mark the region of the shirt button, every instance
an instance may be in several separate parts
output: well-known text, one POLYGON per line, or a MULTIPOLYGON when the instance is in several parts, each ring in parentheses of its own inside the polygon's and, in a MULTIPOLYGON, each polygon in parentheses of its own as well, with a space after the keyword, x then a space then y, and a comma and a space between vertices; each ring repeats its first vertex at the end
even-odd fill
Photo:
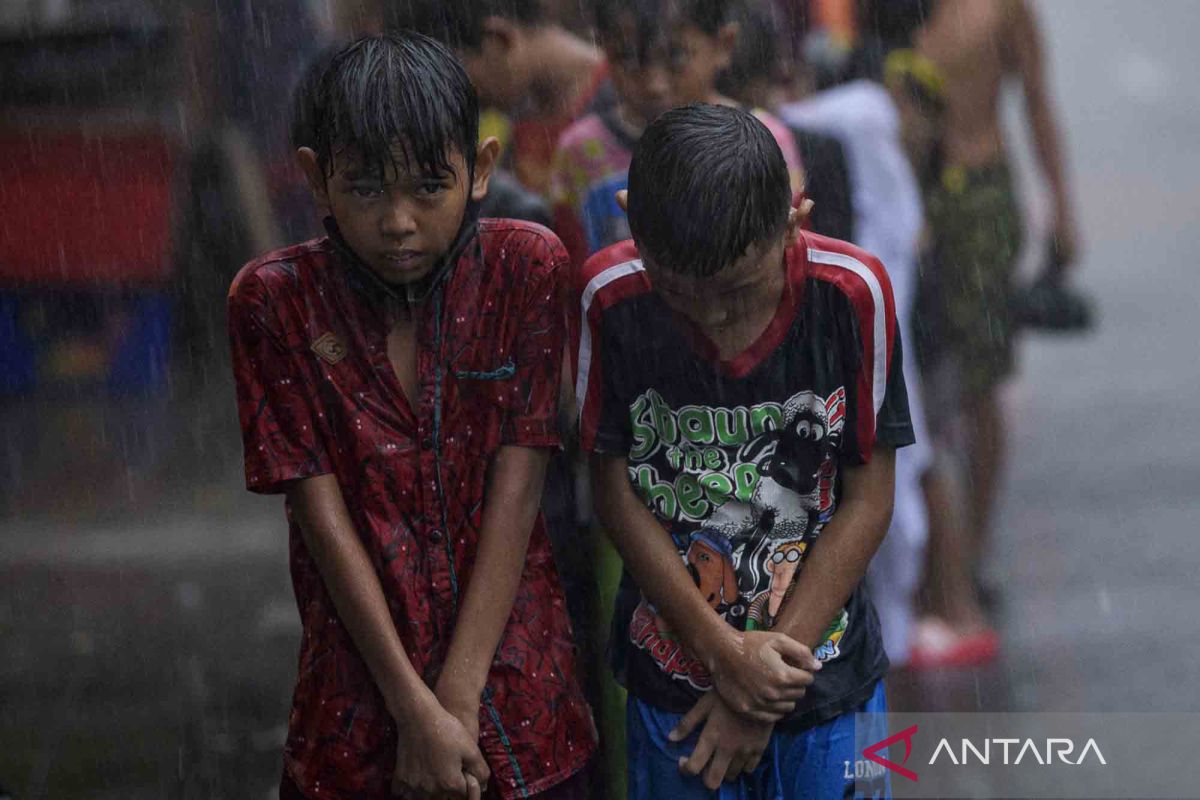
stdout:
POLYGON ((443 540, 443 535, 442 531, 436 529, 431 532, 430 536, 431 540, 435 542, 439 542, 443 540))
POLYGON ((433 449, 433 441, 432 437, 426 437, 421 441, 421 445, 423 449, 429 451, 433 449))

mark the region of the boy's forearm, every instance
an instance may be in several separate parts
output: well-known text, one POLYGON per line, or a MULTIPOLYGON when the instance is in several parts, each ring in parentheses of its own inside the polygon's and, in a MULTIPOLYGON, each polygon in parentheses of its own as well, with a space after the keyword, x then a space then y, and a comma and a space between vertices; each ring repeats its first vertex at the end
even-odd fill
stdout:
POLYGON ((288 489, 288 499, 308 550, 320 573, 341 620, 371 673, 393 718, 399 719, 420 713, 422 707, 436 700, 410 662, 394 624, 379 579, 354 527, 335 477, 330 474, 295 482, 288 489))
POLYGON ((1029 113, 1035 149, 1041 169, 1050 189, 1057 221, 1063 218, 1069 218, 1072 209, 1062 161, 1058 130, 1047 98, 1042 95, 1035 99, 1030 97, 1029 113))
POLYGON ((654 605, 673 633, 711 672, 719 648, 730 644, 735 632, 704 599, 687 570, 668 534, 636 496, 628 481, 625 459, 594 455, 590 461, 596 510, 599 520, 643 593, 654 605))
POLYGON ((510 616, 524 567, 531 531, 539 509, 549 450, 507 446, 499 449, 490 467, 475 562, 461 603, 443 671, 438 683, 439 693, 446 687, 460 700, 478 703, 499 643, 510 616))
POLYGON ((1057 221, 1070 216, 1071 208, 1062 160, 1059 135, 1047 87, 1040 35, 1031 12, 1023 1, 1015 5, 1016 15, 1014 34, 1017 61, 1023 87, 1034 147, 1038 162, 1052 194, 1057 221))
POLYGON ((894 486, 894 449, 878 446, 873 454, 871 463, 855 470, 854 477, 844 485, 847 495, 816 541, 773 628, 816 650, 830 622, 842 608, 864 576, 870 561, 886 534, 891 520, 894 486))

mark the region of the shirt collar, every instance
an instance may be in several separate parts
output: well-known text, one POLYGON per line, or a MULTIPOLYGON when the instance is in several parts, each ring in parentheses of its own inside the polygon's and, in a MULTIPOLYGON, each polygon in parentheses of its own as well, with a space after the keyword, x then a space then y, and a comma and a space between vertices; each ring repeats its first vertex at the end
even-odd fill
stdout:
POLYGON ((398 287, 391 286, 381 279, 353 250, 345 240, 332 216, 325 217, 323 223, 329 239, 340 260, 347 268, 346 272, 350 286, 370 300, 385 303, 389 301, 406 306, 414 306, 423 303, 446 279, 460 260, 472 246, 478 247, 478 228, 479 204, 472 199, 468 203, 462 224, 452 245, 438 261, 428 275, 415 284, 398 287))

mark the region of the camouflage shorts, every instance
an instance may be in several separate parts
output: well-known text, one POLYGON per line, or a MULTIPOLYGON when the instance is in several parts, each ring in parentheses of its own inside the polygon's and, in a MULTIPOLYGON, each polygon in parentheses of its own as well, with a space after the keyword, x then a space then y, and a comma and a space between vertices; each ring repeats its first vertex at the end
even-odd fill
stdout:
POLYGON ((947 168, 940 182, 926 194, 926 211, 933 242, 933 252, 920 271, 918 291, 917 353, 923 370, 942 369, 949 363, 960 397, 969 398, 988 392, 1012 372, 1014 366, 1013 345, 1014 330, 1008 305, 1021 241, 1021 222, 1007 165, 1001 164, 978 169, 947 168))

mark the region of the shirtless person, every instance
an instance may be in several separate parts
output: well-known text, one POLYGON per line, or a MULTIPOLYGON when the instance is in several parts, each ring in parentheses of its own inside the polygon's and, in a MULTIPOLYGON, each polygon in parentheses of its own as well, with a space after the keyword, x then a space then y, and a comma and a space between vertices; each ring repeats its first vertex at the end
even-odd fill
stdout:
POLYGON ((999 97, 1003 81, 1012 75, 1021 82, 1037 157, 1053 198, 1053 244, 1063 264, 1073 261, 1077 243, 1074 218, 1063 172, 1059 138, 1047 92, 1037 26, 1024 0, 959 0, 937 3, 916 39, 917 50, 941 67, 945 80, 945 114, 941 145, 942 169, 927 193, 927 217, 934 241, 936 267, 922 276, 922 293, 932 300, 932 321, 921 354, 927 370, 931 428, 943 427, 959 410, 964 414, 968 439, 969 474, 964 536, 957 535, 949 499, 940 491, 930 494, 930 565, 931 609, 956 636, 939 636, 940 643, 917 641, 917 651, 931 647, 951 662, 971 661, 966 642, 988 632, 974 592, 1006 447, 1004 422, 998 396, 1000 386, 1013 369, 1013 331, 1008 305, 1021 238, 1019 213, 1010 177, 999 116, 999 97), (945 396, 946 375, 953 393, 945 396))

